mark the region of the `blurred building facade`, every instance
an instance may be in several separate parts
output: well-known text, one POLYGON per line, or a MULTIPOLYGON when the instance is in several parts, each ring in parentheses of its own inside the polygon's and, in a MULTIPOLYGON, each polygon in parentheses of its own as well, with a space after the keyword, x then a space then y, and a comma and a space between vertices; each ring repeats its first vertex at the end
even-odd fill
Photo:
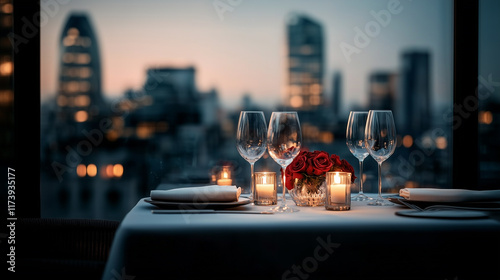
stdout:
POLYGON ((95 127, 100 119, 107 114, 105 113, 106 106, 102 95, 101 80, 101 62, 97 37, 91 23, 89 16, 84 13, 73 13, 69 15, 60 37, 59 77, 57 94, 56 99, 58 111, 56 118, 58 125, 58 135, 62 141, 77 137, 77 134, 86 128, 95 127))
POLYGON ((398 112, 398 124, 404 134, 409 134, 415 137, 421 134, 430 128, 432 114, 430 85, 431 69, 431 56, 429 52, 425 50, 407 50, 402 53, 400 61, 401 65, 400 72, 400 76, 399 99, 397 108, 398 112))
POLYGON ((303 15, 293 14, 290 17, 287 27, 287 52, 286 56, 287 60, 286 69, 287 78, 286 87, 286 104, 294 109, 307 110, 315 109, 324 103, 324 96, 323 83, 325 64, 323 27, 319 22, 307 16, 303 15))
POLYGON ((369 108, 375 110, 392 110, 397 109, 395 105, 397 93, 397 74, 389 71, 375 71, 370 74, 369 79, 369 108))

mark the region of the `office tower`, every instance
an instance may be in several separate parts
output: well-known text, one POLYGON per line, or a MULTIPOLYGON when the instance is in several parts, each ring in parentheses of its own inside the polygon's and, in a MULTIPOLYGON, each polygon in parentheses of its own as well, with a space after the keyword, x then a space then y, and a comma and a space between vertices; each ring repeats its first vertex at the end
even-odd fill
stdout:
POLYGON ((311 110, 316 108, 324 103, 323 77, 324 71, 324 60, 323 29, 321 24, 314 20, 304 15, 292 15, 287 25, 286 84, 286 105, 297 110, 311 110))
POLYGON ((400 92, 398 110, 395 119, 398 123, 402 133, 409 134, 413 136, 418 136, 430 127, 431 117, 430 74, 431 63, 430 52, 423 50, 409 50, 402 53, 401 58, 400 81, 400 92))
POLYGON ((391 72, 385 71, 375 71, 370 74, 369 79, 369 109, 388 110, 395 110, 395 103, 397 83, 397 75, 391 72))
POLYGON ((56 102, 58 106, 58 111, 57 120, 61 128, 61 134, 68 138, 77 137, 81 130, 87 127, 95 127, 98 123, 103 114, 106 107, 101 90, 101 66, 98 42, 89 18, 85 13, 71 13, 65 24, 60 37, 59 72, 59 81, 56 102))
POLYGON ((335 118, 339 117, 341 113, 342 91, 342 75, 340 71, 335 71, 332 81, 332 107, 335 118))

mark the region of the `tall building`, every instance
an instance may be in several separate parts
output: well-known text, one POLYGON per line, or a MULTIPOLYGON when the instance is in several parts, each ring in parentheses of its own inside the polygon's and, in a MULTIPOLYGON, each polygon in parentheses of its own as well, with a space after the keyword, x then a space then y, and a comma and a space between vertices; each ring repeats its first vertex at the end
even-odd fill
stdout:
POLYGON ((398 109, 394 119, 400 124, 398 126, 402 133, 409 134, 413 136, 417 136, 421 134, 430 127, 431 120, 430 81, 431 58, 429 52, 425 50, 409 50, 402 53, 401 58, 400 81, 400 91, 398 109))
POLYGON ((59 81, 56 102, 58 106, 57 120, 60 128, 62 137, 67 138, 78 137, 78 133, 82 128, 89 127, 94 127, 103 114, 106 107, 102 96, 101 85, 101 65, 98 42, 89 18, 85 13, 71 13, 68 18, 60 36, 59 73, 59 81))
POLYGON ((332 107, 335 118, 339 117, 341 113, 342 93, 342 75, 340 71, 335 71, 332 81, 332 107))
POLYGON ((385 71, 377 71, 370 74, 369 79, 369 108, 376 110, 395 110, 395 102, 397 87, 397 75, 391 72, 385 71))
POLYGON ((287 77, 286 84, 286 105, 295 109, 302 110, 311 110, 324 103, 323 77, 324 73, 324 46, 323 29, 321 24, 314 20, 304 15, 292 15, 287 25, 287 36, 286 73, 287 77))

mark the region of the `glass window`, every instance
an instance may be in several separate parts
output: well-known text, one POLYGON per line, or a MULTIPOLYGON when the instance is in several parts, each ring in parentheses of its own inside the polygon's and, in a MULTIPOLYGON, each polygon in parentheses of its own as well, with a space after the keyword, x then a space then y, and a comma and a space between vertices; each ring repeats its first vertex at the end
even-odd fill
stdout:
MULTIPOLYGON (((136 202, 161 184, 209 184, 215 171, 228 164, 232 169, 232 182, 248 191, 250 166, 238 153, 235 146, 236 127, 240 110, 263 110, 268 122, 272 111, 293 109, 299 112, 306 149, 327 151, 348 160, 358 173, 357 160, 349 151, 345 143, 345 132, 349 110, 393 109, 398 133, 398 149, 383 165, 385 192, 395 192, 404 187, 451 187, 451 142, 452 128, 446 117, 452 105, 453 29, 453 0, 397 1, 297 1, 227 1, 232 9, 222 10, 200 2, 149 1, 131 2, 125 5, 118 1, 104 0, 99 2, 75 1, 64 4, 56 15, 41 28, 41 72, 42 128, 41 146, 42 216, 105 218, 121 218, 136 202)), ((377 167, 374 159, 366 158, 364 170, 365 192, 376 193, 377 167)), ((255 171, 279 171, 279 166, 266 154, 256 164, 255 171)), ((495 110, 486 108, 480 117, 485 126, 495 124, 495 110)))
POLYGON ((500 180, 500 144, 496 140, 500 135, 500 95, 498 94, 500 90, 500 55, 497 53, 500 48, 500 34, 496 31, 496 27, 500 26, 500 20, 497 15, 500 11, 500 2, 492 0, 479 0, 479 42, 478 46, 479 62, 478 68, 479 72, 477 93, 479 102, 478 123, 479 147, 479 176, 480 188, 485 189, 499 188, 498 183, 500 180))

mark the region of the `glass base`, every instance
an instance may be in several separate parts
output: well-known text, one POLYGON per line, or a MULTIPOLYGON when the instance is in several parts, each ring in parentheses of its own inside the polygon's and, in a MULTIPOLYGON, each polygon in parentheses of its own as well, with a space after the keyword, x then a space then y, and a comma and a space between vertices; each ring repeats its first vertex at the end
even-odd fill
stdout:
POLYGON ((377 199, 369 203, 368 204, 368 205, 375 206, 394 206, 395 204, 386 199, 379 197, 377 199))
POLYGON ((374 200, 374 198, 370 197, 363 193, 359 193, 357 194, 351 198, 351 201, 370 201, 374 200))
POLYGON ((293 208, 287 205, 281 205, 274 207, 269 210, 276 213, 287 213, 298 212, 301 210, 294 208, 293 208))

